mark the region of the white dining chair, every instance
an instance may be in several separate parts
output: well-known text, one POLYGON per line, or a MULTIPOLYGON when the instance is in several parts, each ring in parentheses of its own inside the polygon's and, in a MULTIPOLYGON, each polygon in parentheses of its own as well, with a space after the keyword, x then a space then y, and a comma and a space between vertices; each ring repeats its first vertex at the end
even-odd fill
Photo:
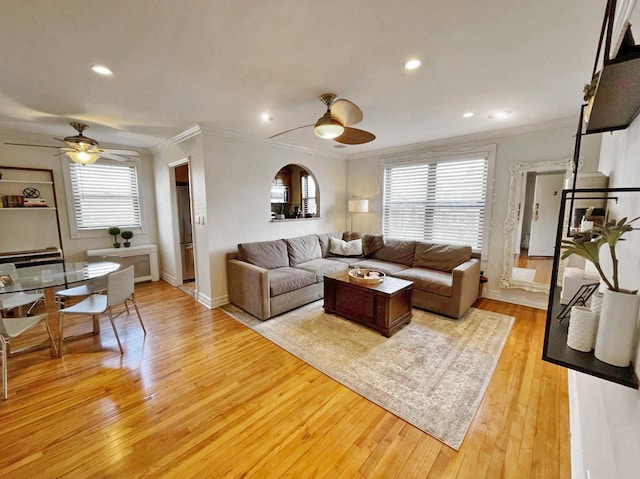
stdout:
POLYGON ((33 316, 9 318, 0 318, 0 341, 2 364, 2 373, 3 399, 7 400, 8 394, 7 363, 9 346, 10 341, 37 325, 38 323, 43 322, 48 334, 55 357, 58 353, 53 336, 50 328, 47 322, 47 313, 33 316))
POLYGON ((92 316, 94 321, 94 330, 100 315, 105 314, 109 317, 121 354, 125 353, 124 352, 115 324, 114 320, 123 313, 128 312, 128 309, 115 313, 114 308, 122 303, 126 308, 126 302, 130 301, 135 309, 138 319, 146 336, 146 330, 135 301, 134 284, 134 266, 129 266, 128 268, 108 274, 106 294, 99 293, 92 294, 77 304, 58 310, 59 328, 59 337, 58 354, 62 357, 62 348, 64 337, 64 317, 69 314, 79 315, 92 316))
MULTIPOLYGON (((22 307, 29 306, 26 315, 30 314, 39 301, 44 301, 44 295, 39 292, 32 292, 28 293, 19 291, 18 292, 4 293, 0 294, 0 316, 5 316, 7 311, 18 309, 18 316, 23 316, 22 307)), ((15 286, 19 286, 19 278, 16 267, 13 263, 4 263, 0 265, 0 275, 7 275, 11 280, 15 286)))

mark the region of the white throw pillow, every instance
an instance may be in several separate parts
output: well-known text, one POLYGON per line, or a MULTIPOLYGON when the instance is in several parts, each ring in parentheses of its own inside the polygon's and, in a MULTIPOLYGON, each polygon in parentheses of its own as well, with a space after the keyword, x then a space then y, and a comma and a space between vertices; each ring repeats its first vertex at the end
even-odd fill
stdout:
POLYGON ((330 253, 334 255, 341 256, 362 256, 362 239, 357 239, 347 242, 343 240, 331 237, 330 238, 330 253))

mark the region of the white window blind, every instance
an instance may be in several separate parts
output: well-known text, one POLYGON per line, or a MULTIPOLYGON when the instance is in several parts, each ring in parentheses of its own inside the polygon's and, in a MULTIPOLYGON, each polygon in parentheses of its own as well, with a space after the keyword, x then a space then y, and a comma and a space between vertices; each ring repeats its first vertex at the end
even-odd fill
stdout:
POLYGON ((141 227, 141 218, 136 165, 127 163, 117 164, 100 164, 84 165, 71 163, 69 169, 77 231, 105 228, 113 225, 130 228, 141 227))
POLYGON ((317 212, 317 208, 316 187, 315 180, 309 175, 304 175, 301 177, 302 197, 302 210, 303 214, 311 214, 315 215, 317 212))
POLYGON ((383 234, 391 236, 402 237, 438 243, 462 244, 471 245, 474 250, 482 250, 482 244, 487 186, 488 162, 485 158, 451 161, 435 161, 421 164, 390 166, 385 167, 383 182, 383 234))

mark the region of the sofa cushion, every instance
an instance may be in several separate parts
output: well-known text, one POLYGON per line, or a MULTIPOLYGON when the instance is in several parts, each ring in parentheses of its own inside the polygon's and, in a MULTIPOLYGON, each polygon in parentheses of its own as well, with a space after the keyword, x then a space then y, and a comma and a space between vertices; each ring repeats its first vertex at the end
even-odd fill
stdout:
POLYGON ((320 259, 322 256, 319 240, 317 235, 307 235, 300 237, 286 239, 287 248, 289 259, 289 266, 293 266, 313 260, 320 259))
POLYGON ((384 246, 384 237, 381 235, 370 235, 366 234, 362 236, 363 246, 363 256, 369 257, 384 246))
POLYGON ((414 290, 420 290, 443 296, 450 297, 452 293, 452 288, 453 274, 431 269, 417 268, 407 268, 393 275, 396 277, 414 282, 414 290))
POLYGON ((471 258, 472 252, 471 246, 440 244, 435 244, 423 242, 418 242, 415 252, 415 256, 413 266, 447 272, 451 272, 454 268, 467 261, 471 258))
POLYGON ((411 240, 393 239, 385 238, 384 246, 373 253, 371 257, 379 260, 402 264, 408 267, 413 266, 415 248, 416 246, 416 241, 411 240))
POLYGON ((285 267, 289 266, 289 261, 286 243, 284 240, 274 240, 261 242, 243 243, 238 245, 238 257, 239 259, 266 269, 272 269, 285 267))
POLYGON ((321 253, 323 258, 329 255, 330 246, 330 242, 329 238, 332 237, 336 238, 341 239, 343 234, 342 231, 338 231, 325 234, 318 234, 319 243, 321 248, 321 253))
POLYGON ((367 269, 371 269, 384 272, 387 275, 391 275, 396 276, 399 272, 403 270, 408 269, 408 267, 402 264, 385 261, 378 260, 374 259, 365 259, 354 263, 350 266, 353 267, 357 266, 361 268, 367 269))
POLYGON ((320 282, 324 280, 324 275, 348 269, 348 264, 330 259, 318 259, 297 265, 296 268, 311 272, 315 275, 315 281, 320 282))
POLYGON ((273 269, 268 272, 269 280, 269 289, 270 297, 277 296, 283 294, 311 285, 315 283, 315 276, 313 273, 297 268, 283 267, 281 268, 273 269))
POLYGON ((346 241, 331 237, 330 240, 330 254, 338 256, 362 256, 362 239, 355 239, 350 241, 346 241))

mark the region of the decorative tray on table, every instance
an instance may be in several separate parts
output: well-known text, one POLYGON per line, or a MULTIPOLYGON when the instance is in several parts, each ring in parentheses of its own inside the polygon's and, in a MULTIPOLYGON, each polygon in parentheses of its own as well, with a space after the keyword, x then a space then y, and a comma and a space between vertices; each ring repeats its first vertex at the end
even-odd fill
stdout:
POLYGON ((355 283, 372 285, 382 283, 386 275, 381 271, 366 269, 361 269, 357 268, 355 269, 351 269, 348 273, 350 281, 355 283))

